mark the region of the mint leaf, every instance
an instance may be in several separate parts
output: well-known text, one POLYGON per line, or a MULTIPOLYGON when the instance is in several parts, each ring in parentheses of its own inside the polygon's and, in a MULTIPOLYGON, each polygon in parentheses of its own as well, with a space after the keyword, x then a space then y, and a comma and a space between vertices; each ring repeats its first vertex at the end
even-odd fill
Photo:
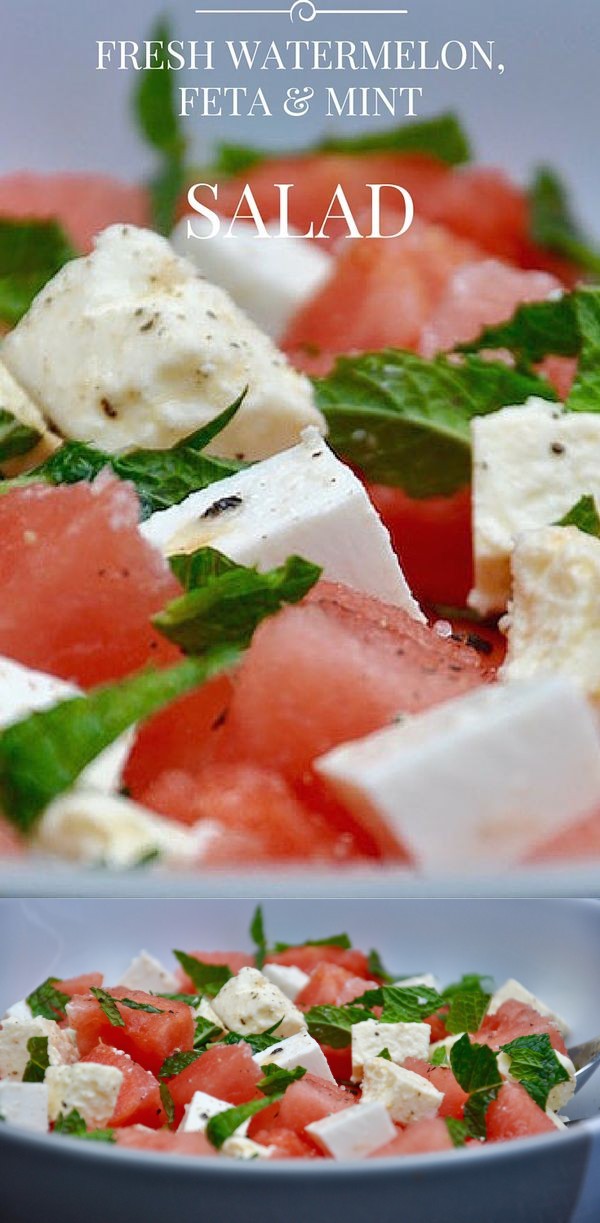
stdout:
POLYGON ((385 1047, 376 1055, 384 1060, 391 1061, 392 1059, 390 1053, 387 1047, 385 1047))
POLYGON ((328 440, 334 450, 358 468, 370 481, 400 487, 412 498, 425 498, 435 495, 450 495, 470 482, 471 474, 470 422, 475 416, 491 413, 504 406, 522 403, 533 394, 555 401, 556 394, 545 380, 475 356, 439 356, 431 360, 406 352, 392 349, 360 356, 339 358, 331 375, 314 381, 317 404, 325 415, 329 428, 328 440))
POLYGON ((277 1043, 277 1029, 281 1026, 282 1018, 263 1033, 259 1034, 241 1034, 234 1032, 229 1032, 222 1042, 225 1045, 232 1045, 240 1043, 245 1043, 249 1045, 252 1050, 253 1054, 261 1053, 277 1043))
POLYGON ((256 948, 255 957, 255 964, 258 969, 262 969, 264 964, 267 952, 267 944, 264 926, 264 922, 262 906, 258 905, 255 909, 250 926, 250 936, 256 948))
POLYGON ((548 355, 571 357, 578 356, 581 350, 581 335, 579 329, 574 294, 566 293, 558 299, 527 303, 518 306, 511 318, 505 322, 484 328, 474 340, 457 346, 460 352, 473 353, 488 349, 508 349, 513 355, 518 366, 526 368, 543 360, 548 355))
POLYGON ((587 412, 600 410, 600 287, 579 288, 574 295, 574 302, 579 333, 581 337, 581 349, 576 376, 565 406, 570 410, 587 412))
POLYGON ((448 1048, 445 1046, 441 1046, 434 1050, 429 1059, 431 1065, 438 1066, 446 1066, 450 1065, 448 1053, 448 1048))
POLYGON ((321 939, 307 940, 300 944, 297 943, 291 944, 280 942, 275 943, 273 949, 274 953, 279 953, 299 949, 306 947, 335 947, 346 950, 352 948, 352 943, 349 937, 345 932, 341 934, 330 936, 321 939))
POLYGON ((546 1033, 519 1037, 500 1048, 510 1057, 510 1076, 521 1084, 539 1107, 545 1111, 549 1094, 553 1087, 569 1080, 569 1074, 558 1058, 546 1033))
POLYGON ((125 1022, 118 1009, 115 999, 106 991, 99 987, 91 987, 90 991, 98 1002, 105 1016, 113 1027, 126 1027, 125 1022))
POLYGON ((600 539, 600 514, 595 499, 592 495, 585 495, 554 525, 561 526, 573 526, 585 533, 600 539))
POLYGON ((161 1082, 159 1090, 160 1098, 166 1115, 168 1128, 173 1128, 175 1119, 175 1107, 174 1102, 166 1082, 161 1082))
POLYGON ((7 410, 2 407, 0 402, 0 464, 11 459, 29 452, 37 445, 41 435, 34 429, 24 424, 17 419, 7 410))
POLYGON ((201 1016, 196 1016, 195 1025, 194 1050, 203 1051, 206 1047, 215 1037, 220 1036, 222 1032, 222 1028, 214 1024, 209 1020, 201 1016))
POLYGON ((1 217, 0 222, 0 321, 11 326, 15 325, 28 310, 34 298, 44 286, 76 253, 65 233, 57 222, 1 217))
POLYGON ((179 1074, 199 1059, 202 1054, 202 1050, 193 1050, 191 1051, 179 1051, 165 1059, 159 1071, 158 1078, 164 1080, 171 1078, 179 1074))
POLYGON ((114 1129, 104 1129, 88 1130, 85 1120, 76 1109, 72 1109, 66 1116, 61 1112, 53 1126, 53 1132, 69 1136, 74 1136, 96 1141, 100 1141, 112 1143, 116 1141, 114 1129))
POLYGON ((214 1116, 208 1121, 206 1129, 206 1136, 216 1149, 220 1149, 228 1138, 232 1136, 241 1125, 274 1102, 275 1097, 271 1096, 263 1099, 253 1100, 226 1110, 214 1116))
POLYGON ((502 1084, 502 1079, 497 1066, 496 1053, 486 1045, 472 1044, 467 1034, 454 1043, 450 1051, 450 1064, 455 1077, 463 1090, 470 1095, 464 1110, 464 1119, 471 1136, 480 1139, 486 1138, 485 1118, 489 1104, 495 1099, 502 1084))
POLYGON ((226 982, 234 975, 227 965, 204 963, 196 957, 175 949, 174 954, 181 966, 198 990, 203 994, 215 996, 226 982))
POLYGON ((530 221, 530 233, 534 242, 572 261, 587 272, 600 273, 600 251, 582 231, 571 210, 567 189, 555 171, 547 167, 540 167, 536 172, 529 193, 530 221))
POLYGON ((395 979, 392 975, 388 973, 383 964, 382 959, 379 953, 376 949, 371 949, 368 956, 368 970, 370 974, 381 979, 384 983, 391 983, 395 979))
POLYGON ((381 1021, 385 1023, 408 1022, 420 1022, 435 1012, 442 1003, 442 998, 436 990, 423 986, 413 986, 404 988, 386 984, 375 990, 369 990, 354 1001, 354 1005, 362 1004, 369 1007, 382 1006, 381 1021))
POLYGON ((32 1037, 27 1042, 27 1051, 29 1055, 29 1059, 24 1070, 22 1082, 31 1083, 43 1082, 46 1071, 49 1066, 48 1037, 32 1037))
POLYGON ((449 1135, 452 1141, 454 1147, 461 1147, 465 1146, 466 1140, 470 1135, 468 1124, 461 1120, 451 1117, 446 1117, 445 1120, 449 1135))
POLYGON ((268 1097, 281 1096, 290 1085, 304 1077, 306 1073, 306 1069, 300 1066, 290 1070, 282 1068, 272 1063, 263 1066, 264 1076, 257 1084, 258 1090, 268 1097))
POLYGON ((40 1017, 56 1021, 63 1020, 66 1015, 65 1008, 70 999, 70 996, 55 988, 58 978, 49 977, 25 999, 34 1017, 40 1017))
POLYGON ((461 981, 448 986, 442 993, 444 1003, 450 1003, 448 1012, 444 1017, 444 1024, 449 1033, 477 1032, 486 1013, 491 999, 493 984, 487 979, 475 974, 463 976, 461 981), (483 988, 486 985, 491 985, 490 989, 483 988))
POLYGON ((258 624, 266 617, 277 612, 286 604, 294 603, 303 598, 318 580, 322 572, 319 566, 293 555, 281 566, 266 573, 239 565, 212 577, 203 576, 203 584, 172 601, 165 609, 153 617, 152 623, 170 640, 188 654, 198 654, 227 643, 242 648, 248 645, 258 624))
POLYGON ((353 1025, 375 1017, 372 1011, 354 1004, 340 1007, 328 1005, 317 1006, 313 1007, 306 1012, 305 1017, 310 1035, 319 1043, 338 1049, 351 1045, 351 1033, 353 1025))
POLYGON ((151 1014, 163 1014, 165 1010, 155 1007, 150 1004, 138 1002, 140 1001, 127 998, 119 999, 119 1004, 130 1009, 141 1011, 151 1014))
POLYGON ((177 553, 168 558, 172 572, 186 592, 208 584, 213 580, 230 571, 234 571, 238 568, 238 564, 214 548, 206 546, 191 554, 177 553))
MULTIPOLYGON (((158 58, 156 65, 150 70, 142 70, 139 84, 133 98, 135 116, 141 133, 159 156, 159 169, 150 184, 154 226, 162 233, 169 234, 175 221, 177 204, 185 183, 185 165, 187 146, 177 112, 174 74, 169 70, 165 50, 158 58)), ((165 49, 171 38, 171 30, 166 20, 159 20, 150 35, 152 41, 159 42, 165 49)))
POLYGON ((202 659, 188 659, 170 668, 158 671, 145 670, 117 682, 94 689, 84 696, 65 699, 49 709, 35 713, 12 725, 0 734, 0 804, 5 815, 23 832, 30 832, 48 803, 73 785, 85 767, 132 725, 147 718, 174 700, 237 662, 239 654, 230 648, 213 650, 202 659))

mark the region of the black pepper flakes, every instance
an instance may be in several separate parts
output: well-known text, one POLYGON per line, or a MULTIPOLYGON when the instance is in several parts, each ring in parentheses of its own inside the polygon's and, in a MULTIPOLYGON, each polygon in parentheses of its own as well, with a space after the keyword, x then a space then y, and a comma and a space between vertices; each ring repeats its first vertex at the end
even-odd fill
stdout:
POLYGON ((117 418, 118 414, 113 404, 105 397, 101 397, 100 403, 102 410, 107 417, 111 419, 117 418))
POLYGON ((563 443, 557 442, 553 442, 550 447, 550 451, 555 455, 560 456, 564 455, 566 448, 563 443))
POLYGON ((493 651, 493 646, 491 642, 475 633, 469 633, 466 638, 466 644, 481 654, 486 655, 490 655, 493 651))
POLYGON ((231 509, 239 507, 242 503, 242 497, 235 495, 231 495, 217 500, 200 516, 204 519, 209 518, 214 518, 231 509))

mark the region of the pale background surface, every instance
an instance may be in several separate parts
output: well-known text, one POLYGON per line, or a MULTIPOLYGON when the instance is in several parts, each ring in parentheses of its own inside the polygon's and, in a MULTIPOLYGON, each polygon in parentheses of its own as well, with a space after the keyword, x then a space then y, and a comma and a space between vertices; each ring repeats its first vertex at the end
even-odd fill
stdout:
MULTIPOLYGON (((480 158, 504 166, 521 178, 535 162, 550 161, 569 175, 578 207, 588 224, 600 231, 597 203, 600 179, 598 152, 600 7, 598 0, 457 0, 372 0, 322 0, 322 8, 409 7, 408 17, 346 16, 292 24, 287 16, 197 17, 195 7, 284 8, 285 0, 118 0, 0 0, 0 101, 1 105, 0 172, 15 169, 84 169, 118 173, 133 179, 148 168, 148 158, 129 119, 127 101, 134 79, 134 73, 95 72, 96 38, 144 40, 158 12, 170 12, 178 38, 343 38, 381 40, 387 38, 431 39, 436 47, 448 39, 495 39, 507 69, 502 77, 485 72, 427 73, 415 80, 408 74, 381 73, 378 84, 424 84, 423 113, 431 115, 450 106, 459 112, 472 134, 480 158)), ((288 118, 190 120, 199 153, 217 138, 271 145, 298 145, 322 134, 325 121, 315 114, 304 120, 288 118)), ((259 73, 276 93, 303 82, 301 73, 259 73)), ((234 72, 228 76, 215 71, 205 83, 234 84, 234 72)), ((375 81, 366 73, 355 73, 347 84, 365 85, 375 81)), ((362 120, 361 131, 374 124, 362 120)))

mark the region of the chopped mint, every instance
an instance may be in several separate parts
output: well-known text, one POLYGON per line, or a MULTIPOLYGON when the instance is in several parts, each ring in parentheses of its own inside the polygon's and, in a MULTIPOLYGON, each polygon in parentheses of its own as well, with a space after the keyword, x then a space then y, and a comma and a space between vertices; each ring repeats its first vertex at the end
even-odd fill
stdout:
POLYGON ((268 950, 264 925, 264 920, 262 906, 258 905, 255 910, 252 919, 249 932, 256 949, 255 954, 255 964, 258 969, 262 969, 268 950))
POLYGON ((204 577, 202 584, 174 600, 162 611, 153 617, 153 624, 170 640, 188 654, 197 654, 227 644, 243 648, 248 645, 258 624, 266 617, 277 612, 286 604, 294 603, 303 598, 318 580, 322 572, 319 567, 297 556, 292 556, 281 566, 266 573, 240 565, 228 568, 217 576, 204 577))
POLYGON ((155 1007, 150 1004, 138 1002, 140 1001, 127 998, 119 999, 120 1005, 127 1007, 130 1009, 141 1011, 151 1014, 163 1014, 165 1010, 155 1007))
POLYGON ((203 1051, 209 1043, 222 1034, 222 1028, 209 1020, 202 1016, 197 1016, 195 1023, 194 1050, 203 1051))
POLYGON ((466 1034, 453 1044, 450 1053, 451 1068, 459 1084, 469 1095, 464 1111, 464 1120, 472 1137, 482 1139, 486 1137, 485 1117, 490 1103, 495 1099, 502 1084, 502 1078, 498 1070, 496 1055, 494 1051, 486 1045, 472 1043, 466 1034))
MULTIPOLYGON (((184 136, 177 112, 176 93, 173 74, 168 68, 167 59, 164 51, 151 70, 141 70, 140 81, 133 99, 135 116, 141 133, 159 156, 158 170, 149 184, 153 211, 153 223, 160 233, 171 233, 176 217, 177 205, 185 185, 187 141, 184 136)), ((150 36, 152 41, 161 44, 163 49, 167 47, 172 35, 168 23, 163 18, 157 22, 150 36)))
POLYGON ((529 371, 524 372, 475 356, 438 356, 430 361, 413 353, 390 349, 375 353, 339 358, 331 374, 314 382, 317 403, 328 421, 328 439, 334 450, 357 467, 370 481, 400 487, 411 497, 419 499, 437 495, 450 495, 469 483, 471 478, 470 421, 476 416, 491 413, 504 406, 523 403, 533 394, 555 401, 557 396, 549 384, 529 371))
POLYGON ((41 436, 36 430, 22 423, 0 404, 0 462, 2 463, 19 456, 26 454, 36 446, 41 436))
POLYGON ((536 243, 571 261, 589 273, 600 274, 600 251, 582 231, 572 212, 567 189, 554 170, 541 166, 537 171, 529 191, 530 221, 530 234, 536 243))
POLYGON ((228 980, 234 975, 227 965, 204 963, 194 956, 179 950, 175 950, 174 954, 183 969, 196 987, 201 993, 214 997, 228 980))
POLYGON ((177 992, 173 993, 157 993, 156 996, 167 1000, 184 1002, 185 1003, 193 1008, 199 1007, 202 999, 202 994, 192 994, 177 992))
POLYGON ((374 976, 379 978, 384 982, 390 984, 396 979, 385 969, 382 959, 379 953, 376 949, 371 949, 368 956, 368 971, 374 976))
POLYGON ((194 1050, 190 1051, 180 1051, 166 1058, 161 1067, 158 1076, 160 1080, 164 1080, 169 1079, 179 1074, 199 1059, 202 1054, 202 1050, 194 1050))
POLYGON ((251 1118, 274 1102, 274 1096, 259 1098, 223 1111, 209 1119, 206 1129, 206 1136, 216 1149, 220 1149, 226 1140, 233 1135, 238 1128, 251 1118))
POLYGON ((140 857, 135 864, 134 869, 143 869, 157 862, 161 856, 161 851, 157 848, 149 850, 140 856, 140 857))
POLYGON ((351 1033, 353 1025, 375 1017, 374 1012, 355 1004, 338 1007, 327 1005, 313 1007, 306 1012, 305 1017, 310 1035, 318 1042, 337 1049, 348 1047, 351 1043, 351 1033))
POLYGON ((554 525, 561 526, 573 526, 585 533, 600 539, 600 514, 595 499, 592 495, 585 495, 554 525))
POLYGON ((235 571, 238 567, 237 563, 210 546, 206 546, 192 553, 187 554, 183 553, 175 554, 169 558, 169 563, 173 573, 185 591, 189 592, 205 585, 231 571, 235 571))
POLYGON ((530 1096, 541 1109, 546 1109, 550 1091, 558 1084, 569 1081, 569 1073, 559 1060, 547 1033, 519 1037, 502 1047, 502 1051, 510 1057, 510 1077, 520 1082, 530 1096))
POLYGON ((352 943, 347 933, 343 933, 314 940, 309 939, 300 944, 295 943, 291 944, 280 942, 275 943, 273 949, 275 953, 285 952, 289 950, 298 949, 306 947, 334 947, 347 950, 352 948, 352 943))
POLYGON ((241 1043, 245 1043, 249 1045, 252 1050, 253 1054, 261 1053, 276 1043, 278 1039, 277 1034, 277 1029, 281 1026, 282 1018, 263 1033, 259 1034, 242 1034, 234 1032, 229 1032, 222 1043, 226 1045, 231 1045, 241 1043))
POLYGON ((188 659, 167 669, 142 671, 117 682, 94 689, 85 695, 61 701, 49 709, 34 713, 11 725, 0 734, 0 800, 3 812, 23 833, 31 832, 43 811, 52 800, 72 786, 86 766, 133 724, 142 721, 211 677, 233 666, 238 658, 238 653, 230 648, 214 649, 202 659, 188 659))
POLYGON ((166 1082, 161 1082, 159 1090, 161 1102, 163 1106, 167 1120, 167 1124, 168 1128, 173 1128, 175 1119, 175 1107, 174 1102, 166 1082))
POLYGON ((76 1109, 72 1109, 67 1115, 60 1113, 54 1125, 53 1132, 69 1136, 81 1137, 86 1139, 111 1143, 116 1141, 114 1129, 101 1129, 89 1130, 84 1119, 76 1109))
POLYGON ((126 1027, 125 1022, 118 1009, 115 999, 106 991, 99 987, 91 987, 90 991, 98 1002, 104 1014, 112 1026, 117 1027, 126 1027))
POLYGON ((450 1064, 448 1052, 448 1048, 445 1046, 441 1046, 434 1050, 429 1059, 431 1065, 438 1066, 449 1066, 450 1064))
POLYGON ((444 1003, 449 1004, 449 1011, 444 1017, 444 1024, 449 1033, 477 1032, 486 1013, 491 999, 492 988, 487 989, 483 986, 490 984, 487 979, 474 974, 463 976, 461 981, 448 986, 442 993, 444 1003))
POLYGON ((442 998, 436 990, 423 986, 412 986, 404 988, 400 986, 383 985, 378 989, 367 991, 355 1000, 354 1005, 360 1004, 370 1007, 379 1006, 383 1008, 381 1018, 383 1023, 410 1022, 419 1022, 433 1014, 442 1003, 442 998))
POLYGON ((0 222, 0 322, 13 327, 28 310, 34 298, 44 286, 76 253, 60 225, 54 220, 47 221, 1 217, 0 222))
POLYGON ((27 1042, 27 1051, 29 1055, 29 1059, 26 1065, 23 1075, 23 1082, 30 1083, 34 1083, 43 1082, 46 1071, 50 1064, 48 1046, 48 1037, 32 1037, 27 1042))
POLYGON ((445 1120, 449 1135, 452 1141, 454 1147, 461 1147, 465 1146, 467 1138, 470 1137, 470 1133, 468 1124, 461 1120, 451 1117, 446 1117, 445 1120))
POLYGON ((292 1083, 300 1080, 306 1073, 306 1069, 302 1067, 297 1067, 291 1071, 280 1067, 275 1064, 271 1063, 263 1066, 264 1076, 257 1085, 258 1090, 268 1097, 281 1096, 292 1083))
POLYGON ((49 977, 25 999, 34 1017, 40 1017, 51 1020, 59 1021, 65 1019, 65 1009, 70 996, 55 988, 60 978, 49 977))
POLYGON ((384 1047, 377 1055, 378 1057, 388 1061, 392 1061, 391 1055, 387 1047, 384 1047))

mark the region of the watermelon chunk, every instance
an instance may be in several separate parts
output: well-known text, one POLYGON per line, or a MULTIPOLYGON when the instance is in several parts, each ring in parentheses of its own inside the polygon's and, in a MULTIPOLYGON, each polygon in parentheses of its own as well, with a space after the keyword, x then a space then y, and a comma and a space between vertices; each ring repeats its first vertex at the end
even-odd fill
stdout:
POLYGON ((271 954, 266 957, 266 962, 297 967, 309 975, 313 970, 323 963, 337 965, 353 975, 366 978, 369 974, 367 957, 364 952, 354 948, 343 948, 332 945, 322 945, 314 946, 305 945, 301 946, 290 947, 283 951, 271 954))
POLYGON ((372 1153, 372 1158, 378 1158, 431 1153, 453 1149, 453 1144, 446 1125, 443 1119, 438 1117, 431 1119, 423 1119, 413 1123, 385 1146, 372 1153))
POLYGON ((321 1153, 313 1146, 302 1139, 300 1135, 292 1130, 275 1126, 273 1128, 258 1130, 253 1136, 255 1142, 276 1148, 270 1158, 283 1158, 287 1159, 304 1158, 309 1158, 313 1159, 321 1157, 321 1153))
POLYGON ((304 1077, 288 1087, 279 1106, 279 1124, 303 1136, 307 1125, 355 1104, 355 1099, 346 1089, 307 1072, 304 1077))
POLYGON ((473 1037, 473 1041, 488 1044, 495 1050, 519 1037, 535 1034, 547 1033, 554 1049, 566 1056, 567 1052, 561 1032, 555 1024, 528 1005, 514 1000, 508 1000, 502 1004, 495 1014, 486 1015, 479 1030, 473 1037))
POLYGON ((91 249, 93 236, 115 222, 143 226, 151 224, 148 194, 143 188, 125 183, 106 175, 90 174, 17 172, 0 178, 0 215, 13 218, 57 219, 64 227, 76 248, 84 253, 91 249))
POLYGON ((126 1052, 145 1069, 157 1074, 166 1058, 175 1050, 192 1050, 195 1031, 193 1012, 187 1004, 160 998, 142 991, 118 987, 109 992, 117 1004, 117 1009, 124 1022, 124 1027, 112 1025, 94 996, 90 995, 76 995, 67 1006, 67 1015, 70 1025, 75 1029, 80 1056, 85 1057, 101 1042, 126 1052), (118 1002, 122 997, 158 1009, 160 1014, 130 1008, 118 1002))
POLYGON ((167 1122, 160 1096, 159 1083, 155 1076, 135 1062, 127 1053, 104 1044, 99 1044, 88 1054, 81 1061, 116 1067, 123 1073, 123 1081, 113 1115, 108 1123, 108 1127, 132 1126, 138 1124, 157 1129, 167 1122))
POLYGON ((318 965, 313 971, 308 982, 296 997, 296 1005, 307 1010, 314 1006, 327 1005, 343 1005, 349 1003, 369 989, 378 987, 376 981, 358 976, 339 965, 324 962, 318 965))
POLYGON ((232 1046, 215 1046, 207 1050, 191 1065, 168 1081, 168 1087, 175 1105, 175 1113, 177 1124, 181 1120, 185 1107, 197 1090, 236 1105, 244 1103, 258 1096, 256 1088, 264 1074, 254 1060, 249 1046, 243 1042, 232 1046))
POLYGON ((468 1098, 468 1093, 463 1091, 450 1068, 443 1066, 435 1066, 423 1060, 411 1057, 406 1060, 403 1064, 405 1068, 423 1076, 445 1095, 438 1112, 440 1117, 453 1117, 457 1119, 462 1119, 464 1112, 464 1106, 468 1098))
POLYGON ((92 987, 101 987, 103 984, 103 974, 94 972, 67 979, 62 979, 56 983, 56 989, 72 998, 76 995, 87 994, 92 987))
POLYGON ((450 497, 434 497, 416 500, 410 497, 401 489, 376 484, 368 486, 369 495, 389 531, 410 587, 419 601, 426 603, 438 603, 458 607, 465 607, 468 594, 473 585, 472 534, 471 525, 471 487, 459 490, 450 497))
POLYGON ((215 1149, 202 1132, 179 1133, 164 1129, 155 1131, 136 1125, 116 1130, 116 1142, 121 1147, 190 1156, 215 1156, 215 1149))
POLYGON ((557 1132, 556 1127, 551 1119, 533 1100, 522 1085, 518 1083, 506 1083, 501 1087, 496 1100, 489 1105, 486 1115, 486 1130, 487 1140, 493 1142, 519 1138, 544 1133, 557 1132))

